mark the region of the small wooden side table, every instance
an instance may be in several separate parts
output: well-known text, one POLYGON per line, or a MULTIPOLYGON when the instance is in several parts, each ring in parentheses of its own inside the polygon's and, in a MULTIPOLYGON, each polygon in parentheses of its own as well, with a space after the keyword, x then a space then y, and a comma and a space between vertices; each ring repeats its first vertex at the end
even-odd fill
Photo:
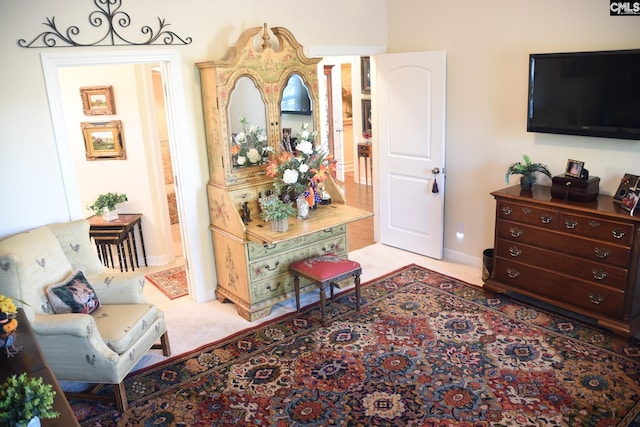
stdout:
POLYGON ((127 252, 129 257, 129 262, 133 271, 135 271, 135 266, 140 267, 138 257, 136 238, 136 229, 139 236, 144 263, 147 267, 147 260, 141 222, 142 214, 138 213, 132 214, 120 214, 118 220, 108 221, 104 220, 101 215, 94 215, 88 218, 90 225, 90 237, 94 239, 99 256, 105 266, 109 266, 109 259, 111 262, 111 267, 114 268, 113 257, 111 246, 115 246, 117 251, 121 271, 128 271, 127 252))
POLYGON ((372 172, 372 148, 371 143, 358 143, 358 161, 360 167, 360 158, 364 158, 365 172, 365 180, 367 186, 370 173, 373 179, 372 172))

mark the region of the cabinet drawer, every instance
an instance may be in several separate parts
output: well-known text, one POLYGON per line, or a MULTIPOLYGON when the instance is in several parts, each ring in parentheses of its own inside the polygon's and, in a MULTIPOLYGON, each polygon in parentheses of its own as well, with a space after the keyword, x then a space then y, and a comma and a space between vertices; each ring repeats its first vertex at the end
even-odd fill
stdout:
MULTIPOLYGON (((247 244, 248 257, 250 261, 256 260, 265 257, 270 257, 277 254, 325 239, 338 235, 342 235, 346 236, 346 224, 342 224, 337 226, 329 228, 319 232, 294 238, 275 244, 260 244, 250 241, 247 244)), ((338 249, 331 249, 327 248, 329 251, 338 249)))
POLYGON ((618 222, 566 212, 560 212, 560 223, 559 230, 563 231, 570 234, 588 237, 630 247, 633 239, 634 228, 633 224, 629 223, 618 222))
POLYGON ((558 215, 558 211, 553 209, 548 209, 526 204, 515 203, 511 201, 501 200, 498 201, 497 210, 498 218, 503 219, 507 219, 511 221, 515 221, 538 226, 550 229, 557 229, 558 215))
POLYGON ((590 283, 571 277, 498 257, 496 261, 496 268, 493 274, 498 281, 526 291, 590 311, 602 315, 620 319, 623 313, 624 299, 624 292, 611 288, 590 283))
POLYGON ((629 261, 630 251, 625 247, 604 242, 547 230, 529 226, 519 223, 508 221, 498 220, 496 226, 496 232, 498 237, 503 239, 526 244, 551 250, 560 251, 566 254, 582 257, 604 263, 616 265, 625 268, 629 267, 629 261))
POLYGON ((573 277, 622 290, 625 289, 628 271, 622 268, 560 253, 512 241, 497 238, 495 256, 561 273, 573 277))

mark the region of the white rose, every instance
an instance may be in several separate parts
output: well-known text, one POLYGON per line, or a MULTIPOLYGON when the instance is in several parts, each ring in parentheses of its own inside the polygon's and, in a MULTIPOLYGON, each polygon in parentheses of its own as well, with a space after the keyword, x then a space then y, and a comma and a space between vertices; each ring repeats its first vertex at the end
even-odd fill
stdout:
POLYGON ((284 171, 283 176, 283 182, 287 184, 291 184, 296 183, 298 179, 298 175, 299 175, 297 171, 293 169, 288 169, 284 171))
POLYGON ((309 133, 310 135, 309 131, 305 130, 303 131, 302 131, 301 135, 301 139, 306 140, 310 139, 309 138, 309 133))
POLYGON ((300 151, 305 154, 309 155, 313 154, 313 146, 311 142, 309 141, 301 141, 296 145, 296 149, 300 151))
POLYGON ((303 163, 303 164, 300 165, 298 169, 300 173, 305 173, 309 170, 309 166, 308 165, 303 163))
POLYGON ((246 157, 244 156, 238 156, 237 161, 238 165, 244 165, 246 162, 246 157))
POLYGON ((236 143, 241 144, 246 142, 247 140, 246 136, 244 132, 241 132, 237 134, 235 138, 236 142, 236 143))
POLYGON ((258 140, 259 142, 263 142, 267 141, 267 137, 265 133, 263 132, 258 135, 258 140))
POLYGON ((257 126, 255 125, 251 125, 249 131, 250 134, 255 134, 253 133, 257 132, 257 126))
POLYGON ((257 149, 253 148, 247 152, 247 156, 250 162, 252 163, 256 163, 262 159, 262 155, 261 154, 257 149))

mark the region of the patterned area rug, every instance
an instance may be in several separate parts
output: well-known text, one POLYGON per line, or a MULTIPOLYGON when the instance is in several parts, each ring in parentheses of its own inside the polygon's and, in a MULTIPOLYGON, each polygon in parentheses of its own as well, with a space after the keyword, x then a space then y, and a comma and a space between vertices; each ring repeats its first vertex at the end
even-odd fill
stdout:
POLYGON ((181 266, 147 275, 144 277, 154 285, 170 299, 175 299, 183 296, 188 295, 188 288, 186 276, 186 272, 184 266, 181 266))
POLYGON ((72 401, 72 407, 84 426, 230 426, 321 426, 332 425, 355 426, 623 426, 636 425, 640 407, 640 349, 599 329, 497 296, 487 296, 481 289, 417 266, 412 265, 363 286, 362 293, 366 304, 355 314, 353 291, 339 294, 328 305, 328 320, 323 327, 317 305, 293 313, 198 350, 133 374, 125 380, 130 407, 123 415, 106 403, 72 401))

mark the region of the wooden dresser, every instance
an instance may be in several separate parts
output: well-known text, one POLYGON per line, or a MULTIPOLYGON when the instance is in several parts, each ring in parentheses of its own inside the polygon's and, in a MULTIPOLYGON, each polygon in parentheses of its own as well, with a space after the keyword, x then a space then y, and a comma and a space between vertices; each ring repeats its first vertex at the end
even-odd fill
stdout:
POLYGON ((532 191, 521 191, 520 186, 514 186, 490 193, 496 198, 496 218, 493 275, 483 286, 493 292, 514 292, 586 317, 601 326, 625 337, 633 336, 640 329, 640 275, 638 271, 638 262, 640 255, 640 217, 631 216, 608 196, 599 196, 595 201, 586 203, 565 201, 551 197, 551 188, 535 185, 532 191))

